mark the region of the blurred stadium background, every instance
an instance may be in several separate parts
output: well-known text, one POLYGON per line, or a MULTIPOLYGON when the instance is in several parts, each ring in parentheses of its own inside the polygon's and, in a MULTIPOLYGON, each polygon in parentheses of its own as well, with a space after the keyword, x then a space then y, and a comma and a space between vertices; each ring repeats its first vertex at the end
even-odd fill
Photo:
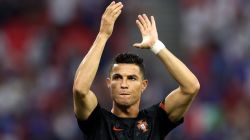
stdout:
MULTIPOLYGON (((133 43, 141 41, 141 36, 135 24, 137 15, 143 13, 155 16, 158 28, 159 37, 173 53, 181 59, 197 76, 201 84, 201 90, 190 110, 185 117, 185 123, 170 133, 167 140, 250 140, 250 134, 250 55, 250 0, 244 0, 131 0, 123 1, 125 6, 122 14, 115 26, 114 32, 105 49, 99 71, 94 84, 93 89, 97 94, 99 101, 103 107, 110 109, 111 101, 105 85, 105 79, 111 58, 120 52, 129 51, 142 55, 145 59, 147 70, 147 76, 149 80, 149 86, 142 98, 141 108, 160 102, 166 94, 177 86, 176 82, 167 74, 158 59, 150 52, 146 50, 140 50, 130 47, 133 43)), ((75 70, 83 57, 90 47, 98 31, 102 12, 111 1, 107 0, 45 0, 41 1, 33 0, 0 0, 0 140, 72 140, 81 139, 82 135, 77 125, 73 111, 72 98, 72 84, 75 70)))

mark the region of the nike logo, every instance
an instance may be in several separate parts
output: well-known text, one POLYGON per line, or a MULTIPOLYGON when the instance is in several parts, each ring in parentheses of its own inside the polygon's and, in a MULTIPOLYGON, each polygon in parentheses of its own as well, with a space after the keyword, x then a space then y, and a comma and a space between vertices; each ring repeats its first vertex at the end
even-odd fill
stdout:
POLYGON ((119 132, 124 130, 125 129, 117 128, 114 126, 113 127, 113 131, 119 132))

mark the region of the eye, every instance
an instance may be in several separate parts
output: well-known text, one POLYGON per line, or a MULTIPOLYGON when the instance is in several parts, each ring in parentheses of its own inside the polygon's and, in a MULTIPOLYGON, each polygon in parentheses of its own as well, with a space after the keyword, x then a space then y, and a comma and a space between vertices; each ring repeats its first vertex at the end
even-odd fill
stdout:
POLYGON ((117 80, 122 79, 122 76, 118 74, 116 74, 112 76, 112 78, 113 80, 117 80))
POLYGON ((133 81, 137 80, 137 77, 135 76, 128 76, 129 81, 130 80, 134 80, 133 81))

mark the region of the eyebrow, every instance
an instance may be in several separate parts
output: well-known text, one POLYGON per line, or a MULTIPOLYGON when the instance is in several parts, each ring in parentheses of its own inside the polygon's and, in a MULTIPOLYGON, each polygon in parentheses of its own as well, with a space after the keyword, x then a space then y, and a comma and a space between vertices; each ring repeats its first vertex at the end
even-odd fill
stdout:
POLYGON ((116 74, 112 74, 111 77, 120 76, 122 75, 118 73, 114 73, 116 74))
MULTIPOLYGON (((118 73, 114 73, 116 74, 111 75, 112 78, 118 76, 122 77, 122 75, 118 73)), ((138 78, 140 77, 134 74, 130 75, 127 75, 127 77, 134 77, 138 78)))
POLYGON ((126 77, 134 77, 138 78, 138 76, 133 74, 134 75, 129 75, 126 77))

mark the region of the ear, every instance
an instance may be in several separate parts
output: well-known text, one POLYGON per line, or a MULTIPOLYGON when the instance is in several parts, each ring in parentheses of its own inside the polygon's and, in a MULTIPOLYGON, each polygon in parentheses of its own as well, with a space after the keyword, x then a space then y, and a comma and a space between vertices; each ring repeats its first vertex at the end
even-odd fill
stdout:
POLYGON ((147 87, 148 85, 148 80, 143 80, 142 83, 142 90, 141 92, 142 94, 147 87))
POLYGON ((106 83, 108 88, 110 88, 111 84, 111 79, 110 78, 106 78, 106 83))

